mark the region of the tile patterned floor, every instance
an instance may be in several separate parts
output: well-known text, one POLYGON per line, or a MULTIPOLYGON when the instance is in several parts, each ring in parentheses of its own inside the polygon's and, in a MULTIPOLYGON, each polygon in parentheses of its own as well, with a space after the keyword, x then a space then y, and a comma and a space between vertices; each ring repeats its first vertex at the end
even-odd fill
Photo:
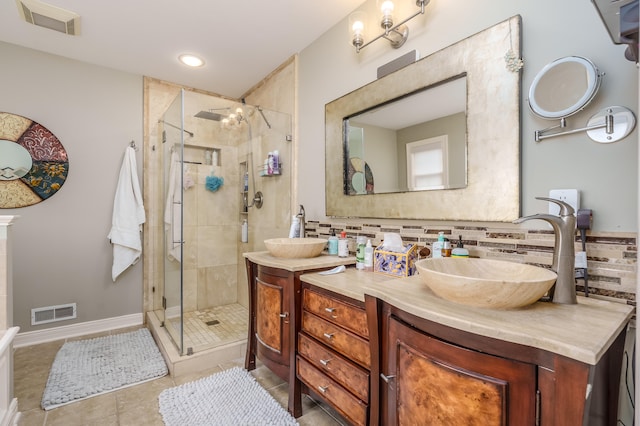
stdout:
MULTIPOLYGON (((247 334, 249 313, 247 309, 241 305, 237 304, 231 304, 184 313, 184 348, 192 348, 194 352, 202 351, 213 347, 246 339, 247 334)), ((179 330, 179 318, 172 318, 167 320, 169 321, 174 330, 179 330)))
MULTIPOLYGON (((27 347, 17 348, 14 354, 14 391, 18 401, 18 408, 21 413, 20 426, 27 426, 149 426, 164 425, 158 410, 158 395, 162 390, 204 377, 234 366, 242 366, 244 360, 240 359, 224 365, 218 365, 191 375, 175 378, 168 376, 145 383, 66 405, 46 412, 39 407, 51 364, 64 340, 27 347)), ((343 421, 337 420, 337 416, 324 406, 305 396, 303 400, 303 416, 297 419, 301 426, 341 426, 343 421)), ((284 407, 288 397, 287 389, 288 385, 262 365, 252 372, 258 382, 284 407)), ((117 333, 132 331, 130 328, 111 331, 117 333)), ((81 337, 88 338, 98 337, 109 333, 81 337)))

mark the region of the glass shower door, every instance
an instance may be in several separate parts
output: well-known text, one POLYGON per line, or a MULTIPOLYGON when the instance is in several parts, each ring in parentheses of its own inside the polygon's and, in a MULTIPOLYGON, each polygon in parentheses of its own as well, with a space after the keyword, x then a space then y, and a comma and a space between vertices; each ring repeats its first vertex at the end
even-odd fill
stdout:
POLYGON ((162 320, 168 333, 176 345, 179 353, 184 355, 183 316, 183 271, 182 264, 184 243, 183 232, 183 181, 184 125, 184 89, 176 98, 166 112, 162 121, 162 141, 164 197, 164 246, 163 255, 164 283, 162 295, 162 320))

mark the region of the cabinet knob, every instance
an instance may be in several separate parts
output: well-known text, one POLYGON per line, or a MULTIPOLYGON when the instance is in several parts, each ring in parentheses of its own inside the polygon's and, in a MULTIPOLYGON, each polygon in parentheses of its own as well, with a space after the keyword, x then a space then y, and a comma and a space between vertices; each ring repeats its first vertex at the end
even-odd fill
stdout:
POLYGON ((328 339, 332 339, 334 334, 335 333, 323 333, 324 337, 328 339))
POLYGON ((285 313, 280 313, 279 316, 281 318, 287 318, 289 314, 287 313, 289 312, 283 312, 285 313))
POLYGON ((331 360, 332 359, 325 359, 327 360, 321 359, 319 361, 323 366, 327 366, 331 360))
POLYGON ((320 392, 324 393, 328 390, 329 386, 318 386, 318 390, 320 390, 320 392))
POLYGON ((380 377, 387 383, 388 383, 396 377, 395 375, 391 375, 387 376, 382 373, 380 373, 380 377))
POLYGON ((325 311, 328 313, 334 313, 336 309, 336 308, 327 307, 326 309, 325 307, 325 311))

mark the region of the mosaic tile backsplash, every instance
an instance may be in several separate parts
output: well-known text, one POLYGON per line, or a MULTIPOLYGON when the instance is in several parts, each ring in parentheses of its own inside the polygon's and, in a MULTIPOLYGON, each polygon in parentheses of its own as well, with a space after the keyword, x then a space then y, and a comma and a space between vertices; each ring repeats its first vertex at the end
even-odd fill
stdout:
MULTIPOLYGON (((350 252, 355 252, 355 243, 357 236, 364 236, 370 239, 374 247, 382 242, 385 233, 390 232, 399 233, 405 243, 416 243, 421 248, 425 247, 430 248, 432 243, 437 240, 438 232, 443 232, 454 248, 460 236, 471 257, 501 259, 551 268, 555 238, 553 230, 526 229, 504 226, 473 226, 449 224, 437 225, 379 224, 363 222, 359 223, 344 223, 337 220, 330 222, 308 221, 306 227, 306 236, 313 237, 328 238, 334 229, 337 236, 342 231, 347 231, 350 252)), ((596 232, 587 231, 586 242, 588 287, 589 295, 625 303, 636 306, 637 233, 596 232)), ((576 287, 579 294, 584 294, 585 280, 579 277, 576 281, 576 287)), ((583 251, 580 235, 576 233, 575 246, 576 252, 583 251)))

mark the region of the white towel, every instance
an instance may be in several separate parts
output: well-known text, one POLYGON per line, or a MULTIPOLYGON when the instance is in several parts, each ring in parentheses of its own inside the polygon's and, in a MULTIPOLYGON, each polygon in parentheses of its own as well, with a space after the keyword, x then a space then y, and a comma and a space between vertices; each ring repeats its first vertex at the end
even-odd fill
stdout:
POLYGON ((121 168, 115 195, 111 229, 108 236, 113 246, 112 278, 115 283, 118 276, 130 266, 138 262, 142 251, 141 235, 142 225, 145 221, 145 214, 141 192, 138 179, 135 152, 134 148, 127 147, 121 168))
POLYGON ((173 151, 171 155, 168 188, 164 214, 165 232, 167 247, 167 257, 171 260, 181 261, 181 243, 182 239, 181 232, 182 204, 181 206, 182 169, 177 152, 173 151))

